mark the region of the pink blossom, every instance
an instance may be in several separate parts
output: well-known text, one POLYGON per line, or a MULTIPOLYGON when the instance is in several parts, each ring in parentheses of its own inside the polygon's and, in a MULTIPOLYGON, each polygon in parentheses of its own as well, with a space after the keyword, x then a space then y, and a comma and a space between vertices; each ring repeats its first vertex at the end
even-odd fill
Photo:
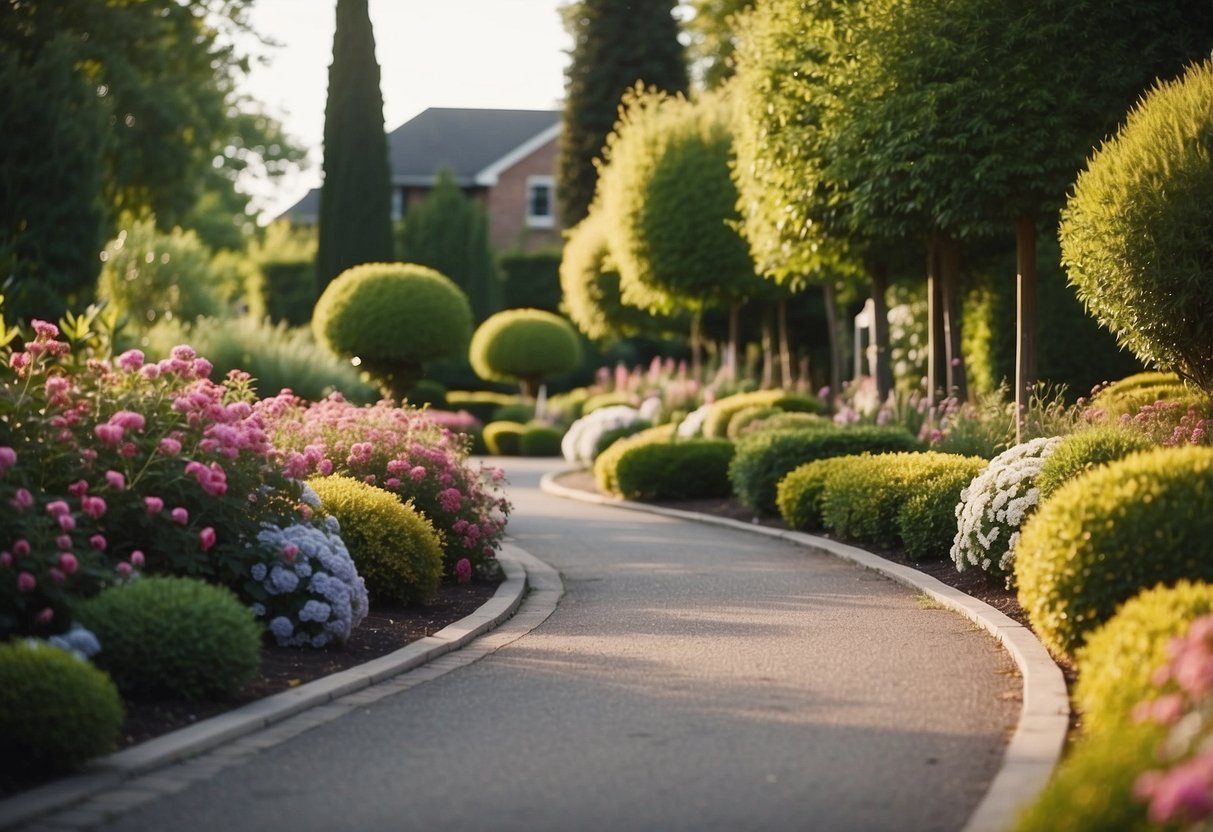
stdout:
POLYGON ((61 549, 70 549, 73 544, 72 537, 68 534, 63 534, 56 536, 55 545, 61 549))
POLYGON ((52 582, 56 585, 61 585, 65 582, 67 577, 63 571, 57 567, 53 567, 47 571, 52 582))
POLYGON ((472 570, 470 561, 466 558, 462 558, 457 563, 455 569, 455 574, 459 583, 463 584, 467 583, 471 580, 472 570))
POLYGON ((8 446, 0 446, 0 476, 9 468, 16 463, 17 457, 15 450, 8 446))
POLYGON ((394 477, 388 477, 384 482, 384 486, 390 489, 395 490, 400 488, 401 482, 398 478, 394 477))
POLYGON ((86 448, 81 451, 81 456, 87 465, 90 465, 97 458, 97 451, 91 448, 86 448))
POLYGON ((19 592, 27 593, 32 591, 36 588, 37 582, 35 576, 28 572, 20 572, 17 578, 17 588, 19 592))
POLYGON ((57 516, 62 514, 66 514, 70 512, 70 508, 66 501, 60 500, 50 501, 46 506, 46 511, 53 516, 57 516))
POLYGON ((55 324, 38 319, 31 319, 31 325, 38 339, 43 340, 55 339, 60 334, 60 330, 55 324))
POLYGON ((71 495, 79 498, 88 493, 89 485, 86 480, 81 479, 76 481, 68 486, 68 490, 71 495))
POLYGON ((138 448, 133 442, 126 442, 121 447, 119 451, 120 455, 126 458, 132 458, 138 455, 138 448))
POLYGON ((164 504, 163 500, 156 496, 148 496, 144 498, 145 507, 148 513, 154 515, 163 510, 164 504))
POLYGON ((170 437, 165 437, 160 440, 159 447, 160 452, 168 456, 175 456, 181 452, 181 443, 177 439, 170 437))
POLYGON ((111 423, 102 423, 95 426, 94 432, 98 439, 104 444, 110 446, 116 445, 123 439, 124 431, 122 427, 111 423))
POLYGON ((0 566, 6 568, 10 568, 13 562, 13 555, 9 552, 5 551, 0 553, 0 566))
POLYGON ((33 497, 31 492, 27 489, 19 487, 16 491, 10 503, 17 512, 21 512, 33 505, 33 497))
POLYGON ((130 564, 136 568, 143 568, 145 561, 144 553, 140 550, 133 550, 129 557, 130 564))
POLYGON ((145 359, 143 352, 137 349, 130 349, 118 356, 117 363, 119 367, 129 372, 133 372, 138 370, 143 366, 145 359))
POLYGON ((183 526, 187 524, 189 520, 189 514, 187 509, 183 507, 176 507, 171 510, 170 515, 173 522, 183 526))
POLYGON ((93 496, 87 496, 81 499, 81 509, 87 514, 94 519, 100 518, 107 511, 107 505, 104 499, 93 496))
POLYGON ((22 538, 15 541, 12 548, 14 555, 18 558, 22 558, 28 556, 31 551, 31 547, 29 543, 26 539, 22 538))
POLYGON ((61 531, 66 532, 70 532, 75 530, 77 526, 75 518, 70 514, 61 514, 56 519, 61 531))
POLYGON ((283 548, 282 553, 285 560, 289 563, 293 563, 298 555, 299 551, 298 547, 294 544, 288 543, 283 548))
POLYGON ((32 361, 32 355, 28 352, 14 352, 11 356, 9 361, 10 367, 19 373, 28 368, 32 361))
POLYGON ((75 574, 78 570, 79 566, 79 562, 75 555, 70 552, 62 552, 59 557, 58 564, 59 569, 67 575, 75 574))
POLYGON ((117 564, 115 568, 116 571, 120 577, 125 578, 129 577, 132 572, 132 565, 126 561, 122 561, 117 564))
POLYGON ((118 471, 110 470, 105 473, 106 482, 114 489, 118 491, 124 490, 126 485, 124 475, 118 471))
POLYGON ((216 534, 214 528, 209 526, 202 529, 199 533, 199 542, 200 548, 204 553, 213 547, 216 541, 216 534))
POLYGON ((154 380, 160 376, 160 367, 156 364, 148 364, 140 367, 140 374, 147 380, 154 380))
POLYGON ((105 551, 107 547, 107 540, 102 534, 95 534, 89 537, 89 543, 92 548, 99 551, 105 551))
POLYGON ((319 462, 317 469, 322 476, 328 476, 332 474, 334 469, 333 463, 329 459, 324 459, 319 462))
POLYGON ((171 358, 180 361, 192 361, 198 356, 193 348, 188 345, 177 345, 172 348, 171 353, 171 358))
POLYGON ((122 410, 117 412, 110 417, 109 423, 119 426, 126 430, 141 431, 144 429, 146 421, 144 416, 138 412, 122 410))
POLYGON ((438 493, 437 497, 443 510, 448 513, 453 513, 458 511, 462 505, 462 494, 458 489, 452 488, 448 488, 438 493))
POLYGON ((414 481, 422 481, 427 475, 427 470, 422 466, 414 466, 409 472, 409 477, 414 481))
POLYGON ((46 607, 39 611, 36 617, 37 623, 44 625, 49 625, 54 620, 54 612, 52 608, 46 607))
POLYGON ((204 358, 197 358, 192 363, 191 371, 194 376, 198 378, 205 378, 209 377, 213 369, 212 363, 204 358))

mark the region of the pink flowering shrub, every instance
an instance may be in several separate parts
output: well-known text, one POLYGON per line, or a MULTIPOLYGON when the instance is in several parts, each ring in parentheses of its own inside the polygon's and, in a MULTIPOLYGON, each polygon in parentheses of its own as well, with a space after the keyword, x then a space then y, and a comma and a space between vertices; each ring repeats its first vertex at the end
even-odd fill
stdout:
POLYGON ((473 566, 484 568, 499 548, 511 506, 497 486, 504 477, 500 470, 469 463, 467 438, 436 423, 425 410, 397 406, 386 400, 370 406, 355 406, 336 394, 318 403, 308 403, 286 391, 278 396, 259 402, 254 409, 270 429, 274 443, 282 450, 286 475, 296 478, 337 473, 349 476, 391 491, 423 513, 444 537, 444 574, 454 577, 459 560, 467 558, 473 566))
POLYGON ((52 323, 34 321, 34 334, 17 349, 6 346, 0 356, 0 499, 6 507, 0 529, 0 634, 60 632, 69 626, 72 603, 138 571, 195 576, 240 589, 253 563, 263 558, 255 539, 262 520, 297 517, 294 501, 271 497, 299 492, 281 473, 260 417, 253 411, 247 377, 235 374, 222 385, 209 381, 210 364, 187 347, 177 347, 170 359, 148 364, 136 349, 110 360, 87 357, 82 343, 73 346, 52 323))
POLYGON ((1148 818, 1155 823, 1197 824, 1213 817, 1213 750, 1210 746, 1213 731, 1213 616, 1204 616, 1193 621, 1184 637, 1175 639, 1168 649, 1170 661, 1157 671, 1153 681, 1161 690, 1161 695, 1138 705, 1134 714, 1139 721, 1156 723, 1167 727, 1168 733, 1156 753, 1161 766, 1142 773, 1135 783, 1135 796, 1148 803, 1148 818))
POLYGON ((1158 400, 1153 403, 1142 405, 1134 415, 1125 414, 1120 417, 1120 424, 1144 434, 1159 445, 1170 447, 1185 445, 1213 445, 1213 420, 1190 403, 1172 400, 1158 400))

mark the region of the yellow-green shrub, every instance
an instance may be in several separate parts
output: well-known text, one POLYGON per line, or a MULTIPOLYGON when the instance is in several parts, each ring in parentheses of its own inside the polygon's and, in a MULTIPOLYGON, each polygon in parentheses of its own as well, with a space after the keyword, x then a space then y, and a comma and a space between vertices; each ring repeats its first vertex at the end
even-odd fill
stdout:
POLYGON ((809 531, 823 529, 821 500, 827 481, 833 472, 846 466, 853 456, 843 456, 818 460, 799 466, 780 480, 777 486, 776 503, 781 518, 792 529, 809 531))
POLYGON ((727 475, 729 462, 733 454, 733 442, 721 439, 689 439, 680 441, 642 444, 625 450, 619 458, 615 472, 619 491, 626 499, 643 500, 655 500, 729 496, 731 489, 727 475))
POLYGON ((324 511, 336 517, 340 525, 341 535, 360 574, 364 580, 372 603, 404 604, 429 601, 437 590, 443 572, 443 546, 441 537, 428 518, 390 492, 348 477, 335 475, 311 479, 307 482, 318 494, 324 511))
POLYGON ((1090 471, 1063 486, 1024 523, 1016 549, 1015 570, 1019 600, 1041 640, 1058 653, 1072 653, 1090 631, 1109 619, 1119 605, 1147 587, 1187 579, 1213 580, 1213 559, 1206 556, 1213 537, 1213 448, 1189 447, 1161 449, 1134 455, 1090 471))
POLYGON ((627 450, 648 443, 669 441, 674 435, 677 426, 671 423, 652 427, 616 441, 595 458, 593 468, 594 476, 600 491, 607 494, 620 495, 617 474, 618 461, 627 450))
POLYGON ((729 424, 735 414, 748 408, 758 406, 776 408, 781 411, 796 412, 820 413, 824 411, 824 405, 814 397, 777 389, 739 393, 722 398, 713 403, 703 423, 702 433, 705 438, 726 438, 729 424))
POLYGON ((521 439, 526 427, 523 423, 512 421, 495 421, 487 424, 483 430, 483 440, 490 454, 504 456, 515 456, 520 453, 521 439))
POLYGON ((1043 464, 1034 481, 1042 501, 1046 499, 1065 483, 1088 470, 1125 457, 1134 452, 1147 450, 1154 447, 1152 442, 1142 435, 1117 426, 1107 425, 1063 437, 1043 464))
POLYGON ((739 429, 738 439, 753 433, 768 431, 809 428, 814 429, 836 429, 836 425, 826 417, 816 414, 804 412, 790 412, 782 411, 753 421, 739 429))
POLYGON ((1083 730, 1088 733, 1120 729, 1130 723, 1133 706, 1156 695, 1152 679, 1153 673, 1169 661, 1168 646, 1173 639, 1184 635, 1192 621, 1213 611, 1213 585, 1202 582, 1179 581, 1174 587, 1160 586, 1144 591, 1125 602, 1111 619, 1090 634, 1085 643, 1076 653, 1079 675, 1074 690, 1076 703, 1083 716, 1083 730))
POLYGON ((951 459, 943 461, 917 482, 898 513, 898 533, 905 554, 912 560, 947 559, 958 528, 956 513, 961 493, 988 463, 984 458, 973 456, 949 455, 951 459))
POLYGON ((543 424, 525 425, 525 427, 519 438, 519 454, 526 457, 557 457, 561 455, 561 443, 564 433, 559 429, 543 424))
POLYGON ((88 760, 113 748, 124 718, 123 706, 116 687, 104 672, 64 650, 44 643, 14 641, 0 644, 0 774, 5 778, 64 773, 78 768, 88 760))

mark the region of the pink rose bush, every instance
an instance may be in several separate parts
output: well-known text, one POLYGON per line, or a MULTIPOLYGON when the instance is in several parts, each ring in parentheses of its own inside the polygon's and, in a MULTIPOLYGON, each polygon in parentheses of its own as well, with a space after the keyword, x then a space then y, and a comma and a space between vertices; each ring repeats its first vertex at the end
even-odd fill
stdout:
POLYGON ((504 476, 500 470, 468 463, 468 438, 435 422, 426 410, 397 406, 386 400, 370 406, 356 406, 335 395, 317 403, 309 403, 286 391, 275 397, 258 402, 255 409, 270 430, 273 443, 284 452, 284 470, 293 478, 340 473, 391 491, 423 513, 443 535, 445 574, 454 577, 459 560, 467 558, 473 566, 484 569, 499 547, 511 507, 498 486, 504 476))

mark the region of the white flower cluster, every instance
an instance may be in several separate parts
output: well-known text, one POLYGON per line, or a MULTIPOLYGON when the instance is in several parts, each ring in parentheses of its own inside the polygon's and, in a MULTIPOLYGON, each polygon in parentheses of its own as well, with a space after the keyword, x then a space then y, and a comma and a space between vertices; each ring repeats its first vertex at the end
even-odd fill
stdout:
POLYGON ((604 433, 608 431, 629 426, 641 418, 640 410, 626 405, 613 405, 597 409, 573 422, 562 439, 561 448, 564 459, 571 464, 588 464, 593 462, 597 443, 604 433))
POLYGON ((962 490, 956 510, 958 528, 950 554, 959 572, 973 565, 986 572, 1004 576, 1010 586, 1015 546, 1018 540, 1022 523, 1035 508, 1039 500, 1039 491, 1033 483, 1044 462, 1061 441, 1061 437, 1042 437, 1014 446, 996 457, 962 490))
POLYGON ((267 619, 270 631, 279 645, 323 647, 332 641, 345 642, 354 628, 362 622, 368 612, 368 599, 365 586, 341 537, 338 521, 330 516, 321 521, 323 525, 297 524, 282 528, 267 525, 257 539, 277 552, 274 563, 257 563, 252 569, 252 578, 260 584, 266 595, 265 603, 255 603, 252 608, 258 618, 267 619))
POLYGON ((701 435, 704 423, 713 406, 713 403, 707 403, 688 414, 678 425, 676 433, 679 438, 694 438, 701 435))

